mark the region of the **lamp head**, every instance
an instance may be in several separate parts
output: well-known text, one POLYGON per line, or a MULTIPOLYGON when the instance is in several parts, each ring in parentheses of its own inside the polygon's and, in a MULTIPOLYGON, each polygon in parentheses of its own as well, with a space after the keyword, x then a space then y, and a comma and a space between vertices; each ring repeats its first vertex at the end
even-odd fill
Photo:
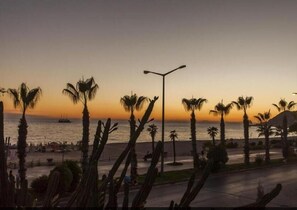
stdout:
POLYGON ((292 93, 293 95, 297 95, 297 93, 292 93))
POLYGON ((180 65, 182 66, 178 67, 178 69, 185 68, 187 66, 185 65, 180 65))
POLYGON ((150 71, 144 70, 143 73, 146 74, 150 73, 150 71))

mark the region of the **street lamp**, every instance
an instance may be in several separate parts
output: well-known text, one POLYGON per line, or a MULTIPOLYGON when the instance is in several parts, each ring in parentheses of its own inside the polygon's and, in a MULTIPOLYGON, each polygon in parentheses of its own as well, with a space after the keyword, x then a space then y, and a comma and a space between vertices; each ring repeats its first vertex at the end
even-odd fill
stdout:
POLYGON ((297 95, 297 93, 292 93, 293 95, 297 95))
POLYGON ((164 111, 165 101, 165 76, 175 71, 186 67, 186 65, 183 65, 168 72, 163 74, 151 71, 146 70, 145 69, 143 73, 146 74, 152 73, 157 75, 162 76, 163 80, 162 97, 162 139, 161 137, 162 144, 161 161, 161 173, 165 172, 164 171, 164 115, 165 109, 164 111))

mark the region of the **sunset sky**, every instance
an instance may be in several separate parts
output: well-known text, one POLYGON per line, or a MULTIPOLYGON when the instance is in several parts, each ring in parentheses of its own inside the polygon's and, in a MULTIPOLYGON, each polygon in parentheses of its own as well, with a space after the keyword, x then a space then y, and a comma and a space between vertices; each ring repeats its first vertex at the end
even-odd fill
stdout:
MULTIPOLYGON (((142 73, 144 69, 164 73, 181 65, 188 67, 166 76, 166 119, 175 120, 185 120, 189 118, 181 103, 182 98, 201 97, 209 99, 197 116, 199 120, 218 120, 218 117, 210 116, 208 111, 223 99, 226 103, 237 99, 238 96, 253 96, 255 100, 248 113, 251 117, 259 112, 271 110, 274 116, 276 111, 271 104, 276 103, 282 98, 297 101, 297 96, 292 95, 297 89, 297 0, 269 0, 265 1, 251 0, 217 0, 193 1, 167 0, 134 1, 42 0, 0 0, 0 70, 1 74, 0 87, 9 88, 16 88, 24 81, 31 88, 39 86, 43 89, 43 96, 34 110, 27 112, 31 114, 58 117, 62 114, 71 117, 82 117, 82 104, 73 105, 70 99, 61 93, 67 82, 76 83, 80 78, 93 76, 100 87, 95 99, 88 105, 92 118, 128 118, 129 114, 121 107, 120 98, 125 95, 133 93, 150 97, 162 95, 162 78, 156 75, 142 73)), ((241 121, 243 112, 234 109, 226 119, 228 121, 241 121)), ((0 96, 4 102, 6 112, 18 112, 13 108, 11 99, 7 96, 0 96)), ((157 103, 152 116, 161 120, 161 97, 157 103)))

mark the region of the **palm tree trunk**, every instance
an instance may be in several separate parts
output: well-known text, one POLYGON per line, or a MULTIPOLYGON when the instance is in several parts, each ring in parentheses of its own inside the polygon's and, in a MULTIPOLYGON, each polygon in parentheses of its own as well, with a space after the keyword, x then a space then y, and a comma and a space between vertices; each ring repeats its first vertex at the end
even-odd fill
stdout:
POLYGON ((268 163, 270 162, 270 156, 269 152, 270 148, 269 139, 269 131, 266 125, 265 132, 265 162, 268 163))
POLYGON ((18 132, 18 136, 17 149, 19 161, 19 171, 18 169, 20 180, 20 186, 23 186, 24 182, 25 184, 26 176, 26 167, 25 163, 26 151, 26 146, 27 128, 27 124, 25 116, 25 113, 23 113, 21 120, 20 118, 20 123, 18 127, 19 127, 18 132))
POLYGON ((225 125, 224 121, 223 114, 221 116, 220 129, 220 133, 221 141, 222 145, 225 145, 225 125))
POLYGON ((215 146, 215 138, 216 137, 212 136, 213 146, 215 146))
POLYGON ((173 140, 173 155, 174 159, 173 163, 176 163, 176 151, 175 142, 175 138, 171 139, 173 140))
POLYGON ((193 164, 194 169, 198 169, 198 158, 196 146, 196 122, 194 110, 191 115, 191 132, 192 148, 193 164))
MULTIPOLYGON (((135 149, 135 143, 131 148, 131 166, 130 170, 131 180, 133 184, 136 179, 137 179, 137 157, 135 149)), ((130 121, 130 139, 131 139, 135 132, 136 126, 135 116, 134 116, 133 112, 131 112, 130 121)))
POLYGON ((249 152, 249 126, 248 117, 246 113, 245 113, 243 118, 244 130, 244 156, 245 154, 244 159, 244 163, 247 165, 249 165, 250 161, 249 152))
POLYGON ((283 138, 284 136, 283 141, 284 141, 283 144, 283 156, 286 160, 288 158, 289 154, 289 146, 287 138, 288 133, 287 128, 287 119, 286 114, 283 119, 283 138))
POLYGON ((85 172, 88 162, 88 156, 89 138, 89 114, 87 106, 85 104, 83 111, 83 130, 82 147, 82 159, 81 161, 83 173, 85 172))

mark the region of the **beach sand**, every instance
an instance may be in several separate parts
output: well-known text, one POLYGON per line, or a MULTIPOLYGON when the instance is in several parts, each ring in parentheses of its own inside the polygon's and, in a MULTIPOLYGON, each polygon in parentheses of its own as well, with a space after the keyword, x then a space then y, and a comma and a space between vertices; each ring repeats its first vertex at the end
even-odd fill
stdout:
MULTIPOLYGON (((29 165, 33 160, 33 164, 35 165, 40 162, 43 166, 46 162, 47 164, 47 159, 53 159, 54 162, 62 162, 62 152, 52 152, 48 151, 43 153, 41 152, 36 152, 32 151, 27 153, 26 161, 29 165)), ((113 143, 109 144, 106 144, 103 152, 101 156, 100 161, 108 161, 117 159, 118 157, 127 145, 127 143, 113 143)), ((191 141, 176 141, 176 156, 191 156, 192 145, 191 141)), ((142 159, 147 153, 152 151, 152 142, 140 142, 136 144, 136 151, 138 159, 142 159)), ((77 150, 72 151, 64 153, 64 160, 68 159, 75 160, 79 161, 81 157, 81 152, 77 150)), ((173 149, 172 142, 164 142, 164 152, 167 153, 167 157, 173 157, 173 149)), ((197 153, 201 153, 203 144, 207 142, 211 142, 211 140, 197 140, 197 153)), ((243 151, 243 146, 244 142, 242 139, 232 140, 238 143, 238 149, 237 147, 238 152, 243 151)), ((8 158, 8 162, 18 162, 17 154, 12 157, 14 158, 8 158)), ((251 139, 250 142, 257 142, 264 139, 251 139)), ((92 146, 90 146, 89 151, 89 156, 92 150, 92 146)), ((16 150, 11 149, 11 153, 16 153, 16 150)), ((219 140, 216 140, 217 144, 219 143, 219 140)), ((157 141, 154 145, 156 146, 157 141)))

